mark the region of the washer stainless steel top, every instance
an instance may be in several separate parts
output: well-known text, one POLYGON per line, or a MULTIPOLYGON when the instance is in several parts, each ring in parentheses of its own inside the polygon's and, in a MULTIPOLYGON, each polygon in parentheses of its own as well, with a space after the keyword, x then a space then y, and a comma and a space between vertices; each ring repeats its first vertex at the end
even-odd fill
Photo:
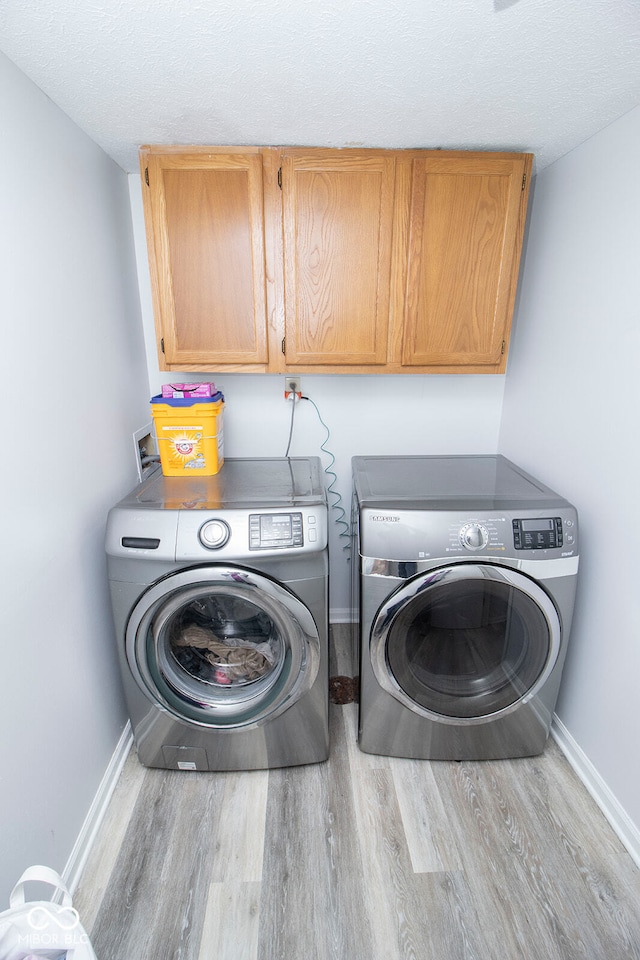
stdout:
POLYGON ((294 556, 318 552, 327 548, 327 508, 320 461, 316 458, 276 459, 227 459, 219 474, 208 477, 165 477, 160 471, 138 486, 111 511, 106 538, 107 553, 111 557, 147 556, 151 560, 211 561, 242 560, 253 562, 256 556, 294 556))
POLYGON ((138 486, 121 504, 133 503, 139 508, 157 509, 159 505, 166 509, 210 509, 252 507, 264 509, 277 505, 283 506, 322 502, 325 498, 319 460, 315 458, 238 458, 225 460, 220 472, 213 476, 201 477, 196 474, 185 477, 166 477, 158 471, 145 483, 138 486))

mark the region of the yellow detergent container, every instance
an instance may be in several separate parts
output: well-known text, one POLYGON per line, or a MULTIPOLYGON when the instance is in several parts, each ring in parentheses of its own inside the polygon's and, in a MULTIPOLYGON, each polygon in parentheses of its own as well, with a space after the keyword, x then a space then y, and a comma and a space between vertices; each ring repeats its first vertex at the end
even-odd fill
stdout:
POLYGON ((152 398, 151 403, 157 438, 162 470, 164 476, 211 476, 218 473, 224 461, 223 446, 223 418, 224 396, 219 392, 210 398, 169 398, 159 395, 152 398))

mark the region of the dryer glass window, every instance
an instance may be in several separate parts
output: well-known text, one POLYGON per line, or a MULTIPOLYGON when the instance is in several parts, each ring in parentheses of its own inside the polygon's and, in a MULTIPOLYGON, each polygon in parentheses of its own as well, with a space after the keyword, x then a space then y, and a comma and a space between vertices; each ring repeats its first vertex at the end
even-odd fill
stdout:
POLYGON ((498 580, 480 578, 436 583, 414 596, 403 605, 391 625, 387 639, 387 658, 389 668, 399 685, 413 701, 431 711, 445 716, 467 718, 487 716, 520 700, 533 687, 546 665, 551 650, 551 638, 547 619, 537 603, 522 590, 498 580))

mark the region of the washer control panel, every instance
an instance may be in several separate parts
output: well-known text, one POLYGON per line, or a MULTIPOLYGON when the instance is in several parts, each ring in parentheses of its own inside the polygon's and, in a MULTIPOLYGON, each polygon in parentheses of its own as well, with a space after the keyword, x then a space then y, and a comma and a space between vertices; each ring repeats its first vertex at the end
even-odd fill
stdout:
POLYGON ((483 524, 476 522, 469 522, 462 526, 459 532, 459 539, 461 544, 466 550, 473 551, 477 551, 482 549, 489 543, 489 534, 486 528, 483 524))
POLYGON ((328 547, 328 519, 326 503, 305 505, 292 505, 283 509, 246 508, 211 510, 188 509, 142 512, 142 516, 152 518, 154 523, 137 527, 127 525, 127 535, 150 536, 150 529, 157 530, 164 518, 169 525, 164 530, 162 546, 169 550, 175 549, 175 559, 193 562, 199 560, 221 562, 229 560, 238 561, 270 557, 282 558, 286 556, 320 552, 328 547))
POLYGON ((225 545, 229 538, 230 534, 230 529, 228 524, 223 520, 217 518, 209 520, 203 524, 198 533, 201 544, 209 549, 219 549, 225 545))
POLYGON ((303 524, 301 511, 292 513, 269 513, 249 514, 249 546, 251 550, 269 550, 281 548, 303 547, 303 524))

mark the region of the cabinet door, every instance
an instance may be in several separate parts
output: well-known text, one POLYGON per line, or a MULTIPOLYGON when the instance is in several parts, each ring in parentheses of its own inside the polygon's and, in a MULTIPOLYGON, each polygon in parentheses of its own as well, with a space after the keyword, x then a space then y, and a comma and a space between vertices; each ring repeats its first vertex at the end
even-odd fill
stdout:
POLYGON ((381 151, 283 150, 282 163, 285 312, 285 356, 287 365, 321 365, 337 369, 349 365, 361 367, 386 363, 389 320, 391 251, 393 217, 395 154, 381 151))
POLYGON ((213 153, 204 151, 161 153, 162 148, 146 148, 141 151, 143 190, 160 361, 162 369, 255 365, 268 363, 266 310, 262 156, 258 149, 227 148, 227 152, 213 153))
POLYGON ((483 154, 442 154, 430 151, 421 156, 415 153, 411 160, 410 199, 402 313, 401 360, 402 367, 457 368, 475 367, 479 372, 504 372, 516 288, 531 166, 531 155, 483 154))

